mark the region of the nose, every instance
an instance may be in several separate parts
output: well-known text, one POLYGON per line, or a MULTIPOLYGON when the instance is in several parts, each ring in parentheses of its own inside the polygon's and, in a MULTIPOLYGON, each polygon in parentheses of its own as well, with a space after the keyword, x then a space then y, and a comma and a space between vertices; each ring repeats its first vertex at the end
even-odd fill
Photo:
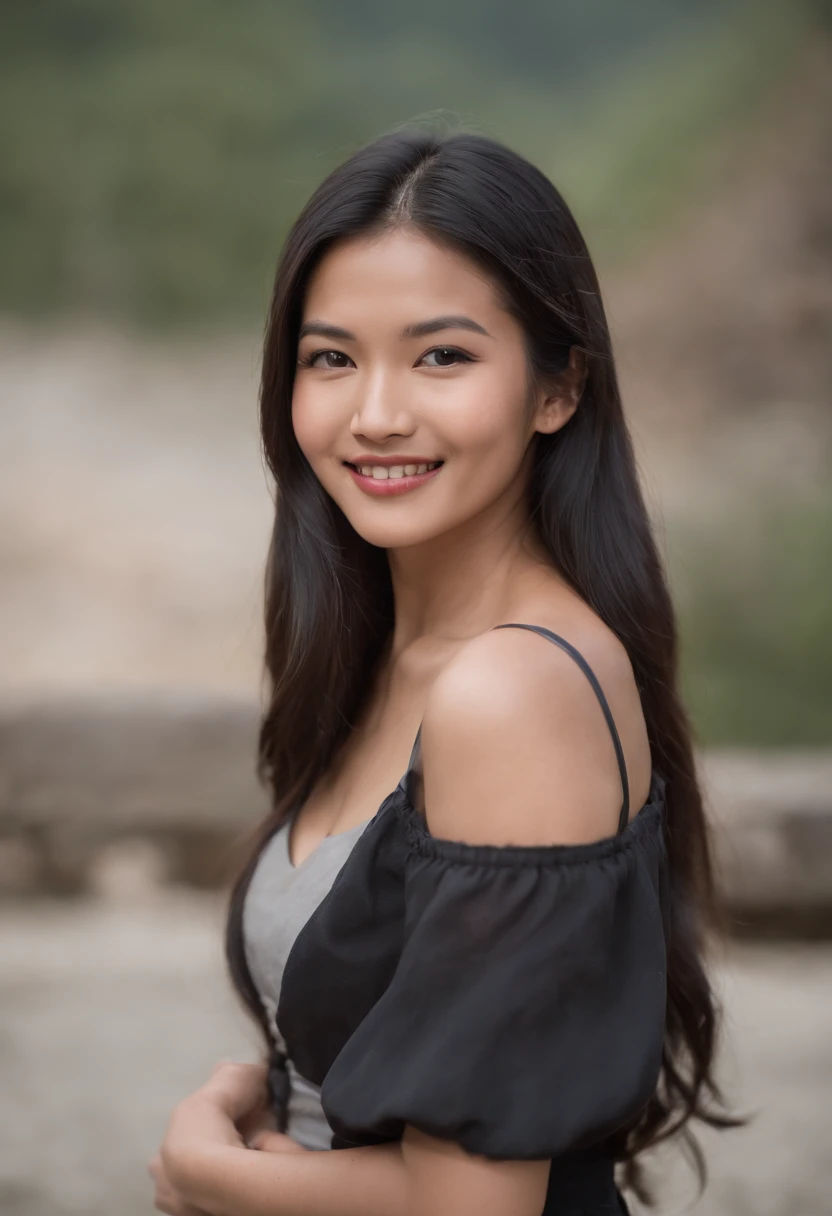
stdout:
POLYGON ((351 434, 379 442, 392 435, 407 435, 413 432, 414 423, 405 387, 391 372, 379 367, 369 373, 359 386, 359 398, 351 422, 351 434))

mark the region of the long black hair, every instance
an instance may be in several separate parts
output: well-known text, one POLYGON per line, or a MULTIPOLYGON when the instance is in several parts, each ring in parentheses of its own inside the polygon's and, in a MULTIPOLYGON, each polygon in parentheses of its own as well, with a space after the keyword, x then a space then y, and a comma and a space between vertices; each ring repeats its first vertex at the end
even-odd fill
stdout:
POLYGON ((464 254, 486 270, 524 332, 532 383, 544 381, 564 368, 564 352, 576 347, 585 361, 586 379, 579 407, 566 424, 553 434, 536 433, 527 499, 529 519, 554 566, 625 645, 638 683, 654 765, 667 779, 667 835, 672 889, 667 978, 667 1015, 661 1075, 657 1091, 623 1144, 624 1181, 644 1202, 653 1203, 636 1154, 680 1133, 705 1182, 705 1162, 688 1125, 693 1117, 720 1128, 743 1122, 716 1108, 724 1102, 713 1072, 720 1012, 704 965, 710 931, 722 929, 715 893, 708 828, 694 765, 691 727, 678 691, 678 642, 674 610, 639 484, 631 439, 626 425, 599 286, 585 241, 566 203, 547 177, 523 157, 489 138, 465 132, 441 133, 410 126, 384 134, 353 154, 319 185, 292 228, 279 259, 265 337, 260 401, 263 448, 275 485, 275 519, 267 565, 265 663, 271 692, 259 735, 259 773, 271 792, 272 812, 261 826, 232 892, 227 929, 227 956, 234 983, 265 1030, 262 1010, 245 963, 241 932, 243 899, 259 852, 293 807, 310 794, 357 723, 393 633, 394 607, 387 551, 363 540, 322 487, 302 453, 293 432, 290 408, 305 287, 323 255, 339 240, 405 226, 464 254))

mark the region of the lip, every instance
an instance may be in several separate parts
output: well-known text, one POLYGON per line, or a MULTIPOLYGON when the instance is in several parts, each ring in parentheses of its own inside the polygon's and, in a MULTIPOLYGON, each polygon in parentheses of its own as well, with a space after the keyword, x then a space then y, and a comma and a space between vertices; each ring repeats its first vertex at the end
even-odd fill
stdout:
MULTIPOLYGON (((357 486, 366 493, 377 496, 387 496, 403 494, 420 487, 441 472, 443 465, 422 474, 405 475, 399 478, 376 479, 372 475, 366 476, 350 466, 346 465, 357 486)), ((397 463, 429 463, 408 460, 403 462, 400 458, 397 463)), ((379 459, 375 459, 374 463, 383 463, 379 459)))
POLYGON ((383 456, 361 453, 344 462, 358 466, 365 465, 376 465, 388 467, 399 465, 436 463, 440 458, 408 454, 395 454, 383 456))

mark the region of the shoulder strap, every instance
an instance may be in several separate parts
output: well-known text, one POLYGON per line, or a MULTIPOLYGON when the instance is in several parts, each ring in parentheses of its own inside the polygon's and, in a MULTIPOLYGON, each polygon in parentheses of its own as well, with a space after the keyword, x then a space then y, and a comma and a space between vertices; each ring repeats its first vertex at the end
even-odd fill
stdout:
MULTIPOLYGON (((625 759, 616 726, 607 701, 596 676, 584 658, 574 646, 563 638, 545 627, 520 623, 504 623, 493 628, 522 628, 536 632, 558 645, 574 659, 585 673, 599 701, 611 734, 619 769, 623 792, 623 801, 619 819, 618 832, 622 831, 629 821, 629 789, 625 759)), ((414 767, 414 762, 420 745, 421 727, 420 723, 411 752, 404 780, 408 779, 414 767)))
POLYGON ((610 708, 596 676, 584 658, 574 646, 559 635, 544 627, 536 625, 516 623, 507 623, 493 627, 497 629, 504 628, 521 628, 533 631, 555 643, 568 653, 579 665, 587 677, 599 701, 611 734, 619 769, 623 792, 623 802, 619 818, 618 832, 622 831, 627 824, 629 816, 629 790, 625 759, 619 737, 610 708))

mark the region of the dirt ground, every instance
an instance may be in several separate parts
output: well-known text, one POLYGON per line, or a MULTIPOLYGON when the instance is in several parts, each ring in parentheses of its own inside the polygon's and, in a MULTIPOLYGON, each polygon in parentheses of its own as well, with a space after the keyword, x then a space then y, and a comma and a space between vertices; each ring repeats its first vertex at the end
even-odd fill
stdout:
MULTIPOLYGON (((173 1103, 199 1085, 218 1058, 256 1058, 257 1038, 229 992, 220 955, 221 905, 216 898, 179 893, 131 902, 100 900, 68 905, 44 903, 0 911, 0 1207, 5 1216, 149 1216, 154 1211, 145 1165, 157 1146, 173 1103)), ((738 1110, 755 1115, 748 1129, 701 1136, 712 1181, 697 1203, 693 1175, 676 1149, 659 1164, 668 1184, 662 1194, 662 1216, 824 1216, 832 1189, 828 1131, 832 1110, 832 1038, 829 1034, 829 1010, 832 1006, 832 945, 732 945, 717 969, 717 985, 726 1009, 726 1033, 720 1074, 738 1110)))

